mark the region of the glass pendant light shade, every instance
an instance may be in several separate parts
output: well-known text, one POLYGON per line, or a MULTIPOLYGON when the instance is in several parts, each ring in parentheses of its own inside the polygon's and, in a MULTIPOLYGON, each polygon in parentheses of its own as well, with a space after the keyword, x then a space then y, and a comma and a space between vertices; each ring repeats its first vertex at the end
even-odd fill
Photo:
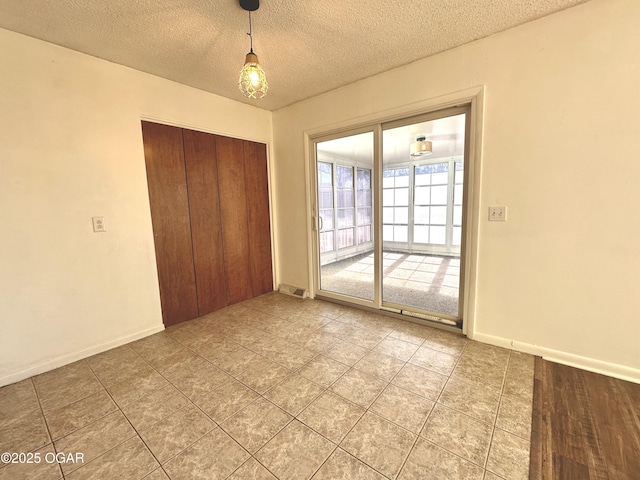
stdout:
POLYGON ((240 73, 238 84, 240 91, 247 97, 257 99, 266 96, 268 89, 268 84, 265 73, 261 66, 259 64, 257 55, 251 51, 246 56, 245 63, 240 73))

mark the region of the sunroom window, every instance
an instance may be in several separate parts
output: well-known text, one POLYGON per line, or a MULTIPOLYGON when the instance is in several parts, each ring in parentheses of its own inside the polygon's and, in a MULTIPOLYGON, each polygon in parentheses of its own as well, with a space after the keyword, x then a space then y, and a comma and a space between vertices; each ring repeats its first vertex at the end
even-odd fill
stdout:
POLYGON ((412 161, 409 165, 383 169, 383 239, 385 248, 398 249, 407 249, 411 251, 431 253, 459 253, 461 237, 462 222, 463 164, 461 157, 453 157, 444 161, 440 159, 429 163, 412 161))
POLYGON ((355 255, 363 251, 371 251, 373 238, 372 181, 372 172, 370 168, 364 168, 355 164, 350 165, 348 160, 335 160, 325 157, 317 163, 318 187, 318 205, 320 220, 320 226, 319 245, 323 263, 355 255))

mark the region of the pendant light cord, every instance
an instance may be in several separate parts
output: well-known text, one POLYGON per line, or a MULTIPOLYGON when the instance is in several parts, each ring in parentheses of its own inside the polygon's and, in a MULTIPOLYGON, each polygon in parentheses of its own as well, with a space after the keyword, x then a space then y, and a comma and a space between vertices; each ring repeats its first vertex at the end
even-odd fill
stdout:
POLYGON ((249 11, 249 33, 247 34, 250 38, 250 53, 253 53, 252 42, 252 30, 251 15, 251 11, 249 11))

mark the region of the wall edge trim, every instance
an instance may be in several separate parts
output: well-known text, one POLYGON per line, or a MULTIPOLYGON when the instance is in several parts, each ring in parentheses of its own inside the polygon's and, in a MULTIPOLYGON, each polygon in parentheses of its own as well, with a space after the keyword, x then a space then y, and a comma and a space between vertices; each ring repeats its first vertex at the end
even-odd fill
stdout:
POLYGON ((540 356, 545 360, 616 378, 622 380, 640 384, 640 369, 636 369, 631 367, 566 352, 528 343, 487 334, 475 332, 473 340, 513 350, 540 356))
POLYGON ((164 330, 164 325, 160 325, 135 332, 124 336, 77 351, 58 356, 16 372, 10 373, 4 376, 0 377, 0 387, 15 383, 28 378, 66 365, 91 356, 126 344, 164 330))

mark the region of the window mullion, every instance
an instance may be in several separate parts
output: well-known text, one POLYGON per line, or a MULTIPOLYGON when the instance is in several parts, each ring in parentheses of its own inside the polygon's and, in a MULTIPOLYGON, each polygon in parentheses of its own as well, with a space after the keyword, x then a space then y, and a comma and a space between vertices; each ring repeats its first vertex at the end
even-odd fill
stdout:
POLYGON ((337 188, 337 165, 335 161, 332 161, 332 170, 333 180, 332 184, 333 196, 333 225, 334 247, 335 258, 338 259, 338 217, 337 213, 338 209, 337 188))
POLYGON ((453 158, 449 160, 448 184, 447 203, 446 232, 446 248, 447 252, 451 252, 452 248, 453 231, 454 193, 455 184, 454 180, 455 176, 455 163, 453 158))
POLYGON ((352 175, 353 179, 352 186, 353 210, 354 220, 353 225, 353 233, 354 237, 353 246, 357 248, 359 244, 358 237, 358 228, 359 224, 358 219, 358 201, 357 197, 358 193, 358 184, 357 186, 358 178, 358 168, 354 165, 352 168, 352 175))
POLYGON ((415 170, 414 162, 411 162, 409 166, 409 185, 408 218, 408 232, 407 245, 410 252, 413 253, 414 216, 414 204, 415 170))

